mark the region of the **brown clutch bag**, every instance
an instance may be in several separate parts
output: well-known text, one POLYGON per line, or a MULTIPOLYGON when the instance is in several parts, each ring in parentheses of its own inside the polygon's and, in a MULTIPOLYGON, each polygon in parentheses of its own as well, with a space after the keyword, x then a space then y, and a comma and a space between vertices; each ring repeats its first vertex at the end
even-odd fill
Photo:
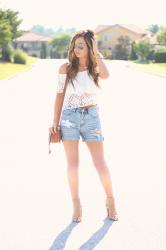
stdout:
MULTIPOLYGON (((60 127, 59 125, 56 131, 56 133, 52 134, 54 133, 49 132, 48 142, 49 148, 49 153, 51 153, 51 151, 50 144, 53 143, 58 143, 58 142, 60 143, 62 138, 61 133, 60 127)), ((63 104, 65 94, 67 85, 67 78, 66 76, 65 83, 62 99, 62 101, 59 111, 60 109, 60 115, 61 113, 61 112, 63 104)), ((59 117, 57 121, 57 124, 59 124, 60 116, 59 114, 59 117)))
POLYGON ((58 131, 54 134, 53 135, 50 131, 49 134, 49 143, 57 143, 61 141, 61 131, 60 130, 56 130, 58 131))

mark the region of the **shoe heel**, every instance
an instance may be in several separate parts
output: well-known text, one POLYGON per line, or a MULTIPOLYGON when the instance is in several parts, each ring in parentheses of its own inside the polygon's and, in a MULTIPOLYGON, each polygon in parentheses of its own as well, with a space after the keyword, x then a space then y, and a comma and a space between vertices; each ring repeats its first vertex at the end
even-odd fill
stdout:
POLYGON ((112 216, 110 215, 112 210, 111 209, 112 201, 114 204, 114 200, 112 200, 112 196, 111 198, 107 198, 105 206, 106 206, 107 216, 107 218, 114 221, 118 221, 119 220, 118 216, 116 212, 116 209, 115 212, 112 216))
POLYGON ((80 200, 78 199, 73 199, 73 206, 75 211, 74 211, 73 214, 72 218, 72 222, 77 222, 77 223, 81 222, 82 218, 82 205, 80 204, 80 200), (77 211, 76 214, 79 214, 76 216, 75 217, 74 212, 77 211))

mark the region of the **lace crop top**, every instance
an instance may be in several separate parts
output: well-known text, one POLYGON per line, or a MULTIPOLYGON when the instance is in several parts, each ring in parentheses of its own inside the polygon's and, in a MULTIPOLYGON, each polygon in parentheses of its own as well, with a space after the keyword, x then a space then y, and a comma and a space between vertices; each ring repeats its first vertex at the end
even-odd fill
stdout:
MULTIPOLYGON (((98 103, 98 97, 99 89, 96 85, 91 75, 89 75, 87 70, 83 71, 78 72, 74 80, 73 79, 74 88, 70 80, 67 84, 67 86, 65 96, 62 109, 68 109, 73 108, 82 107, 90 105, 94 105, 98 103)), ((63 92, 66 76, 66 74, 59 73, 58 75, 56 91, 57 93, 61 93, 63 92)))

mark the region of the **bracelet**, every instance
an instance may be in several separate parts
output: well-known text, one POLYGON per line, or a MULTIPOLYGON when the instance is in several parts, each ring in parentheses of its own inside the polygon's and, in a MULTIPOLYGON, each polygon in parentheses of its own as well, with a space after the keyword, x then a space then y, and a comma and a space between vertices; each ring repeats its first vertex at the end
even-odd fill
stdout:
POLYGON ((58 121, 53 121, 52 125, 56 124, 56 126, 61 126, 56 122, 58 121))
POLYGON ((102 54, 100 53, 98 53, 96 57, 96 59, 103 59, 104 58, 102 54))

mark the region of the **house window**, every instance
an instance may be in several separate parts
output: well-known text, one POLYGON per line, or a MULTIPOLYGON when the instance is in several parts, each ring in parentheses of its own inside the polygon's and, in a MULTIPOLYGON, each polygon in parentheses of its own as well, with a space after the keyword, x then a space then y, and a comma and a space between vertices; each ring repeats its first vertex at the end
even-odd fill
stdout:
POLYGON ((25 43, 21 43, 20 46, 21 49, 25 51, 28 51, 28 45, 25 43))
POLYGON ((36 47, 36 42, 32 42, 32 49, 34 49, 35 50, 37 46, 36 47))
POLYGON ((28 48, 28 44, 24 42, 25 43, 22 43, 21 47, 24 49, 28 48))

